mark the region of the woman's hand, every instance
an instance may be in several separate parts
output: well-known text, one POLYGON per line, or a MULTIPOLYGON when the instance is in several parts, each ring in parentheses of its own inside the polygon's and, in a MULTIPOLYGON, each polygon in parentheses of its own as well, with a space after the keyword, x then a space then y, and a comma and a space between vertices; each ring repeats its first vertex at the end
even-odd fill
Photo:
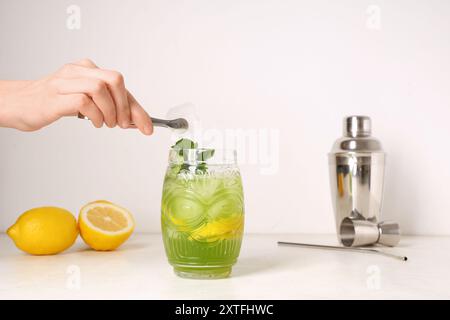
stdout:
POLYGON ((95 127, 100 128, 104 123, 111 128, 117 125, 123 128, 129 128, 132 122, 143 134, 150 135, 154 131, 150 116, 147 113, 127 90, 125 86, 123 76, 118 72, 98 68, 92 61, 86 59, 78 62, 67 64, 54 73, 44 78, 34 81, 0 81, 0 126, 15 128, 24 131, 35 131, 50 124, 64 116, 74 116, 80 113, 89 118, 95 127))

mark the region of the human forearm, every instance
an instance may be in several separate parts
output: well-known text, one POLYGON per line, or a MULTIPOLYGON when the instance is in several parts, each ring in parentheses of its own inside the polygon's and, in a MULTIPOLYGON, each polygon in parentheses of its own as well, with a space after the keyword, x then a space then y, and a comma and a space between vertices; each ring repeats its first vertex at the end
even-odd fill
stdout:
POLYGON ((150 116, 126 89, 123 76, 118 72, 99 68, 91 60, 85 59, 74 63, 67 64, 55 72, 41 79, 30 81, 0 81, 0 126, 14 128, 25 131, 34 131, 50 124, 64 116, 72 116, 80 113, 90 119, 95 127, 100 127, 104 124, 111 128, 117 125, 123 128, 129 128, 132 122, 143 133, 147 135, 152 134, 153 128, 150 116))
POLYGON ((11 117, 12 115, 8 106, 10 106, 10 103, 8 103, 8 97, 15 91, 25 86, 29 81, 23 81, 19 80, 15 81, 5 80, 0 80, 0 127, 10 127, 11 117))
POLYGON ((11 92, 12 91, 19 89, 25 86, 31 82, 30 80, 0 80, 0 97, 11 92))

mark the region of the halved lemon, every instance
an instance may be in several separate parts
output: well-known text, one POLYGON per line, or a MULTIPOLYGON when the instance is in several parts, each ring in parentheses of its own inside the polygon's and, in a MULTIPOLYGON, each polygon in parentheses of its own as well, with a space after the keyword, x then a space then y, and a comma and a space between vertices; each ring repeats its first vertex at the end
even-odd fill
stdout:
POLYGON ((104 200, 100 200, 89 203, 81 208, 78 221, 79 225, 80 234, 86 244, 95 250, 103 251, 107 251, 116 249, 128 239, 134 230, 135 224, 132 214, 128 210, 110 202, 104 200))

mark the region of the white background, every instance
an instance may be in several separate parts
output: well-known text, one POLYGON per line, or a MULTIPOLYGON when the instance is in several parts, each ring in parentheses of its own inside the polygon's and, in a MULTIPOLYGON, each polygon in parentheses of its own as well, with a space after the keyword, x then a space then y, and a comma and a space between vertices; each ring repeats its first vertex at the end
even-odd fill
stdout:
MULTIPOLYGON (((335 139, 341 134, 341 118, 349 114, 365 114, 372 117, 375 136, 381 140, 388 156, 383 218, 398 220, 406 234, 450 234, 450 125, 450 1, 386 1, 212 0, 156 1, 143 0, 117 1, 46 0, 42 1, 0 0, 0 79, 35 79, 54 71, 64 63, 88 57, 103 67, 119 70, 125 75, 127 86, 152 115, 163 117, 172 106, 189 101, 196 105, 198 115, 205 129, 269 129, 279 133, 278 149, 272 148, 280 162, 276 174, 264 175, 259 164, 242 163, 246 201, 246 230, 250 232, 289 232, 322 233, 335 232, 330 198, 326 155, 335 139), (73 3, 81 7, 81 30, 68 30, 66 8, 73 3), (380 11, 380 24, 374 23, 374 9, 380 11)), ((139 231, 160 231, 159 210, 162 182, 171 138, 169 132, 160 129, 151 137, 142 136, 136 131, 105 128, 98 130, 77 119, 65 119, 39 132, 26 133, 0 128, 0 232, 12 224, 20 213, 32 207, 46 205, 62 206, 76 213, 82 205, 91 200, 107 199, 129 208, 135 215, 139 231)))

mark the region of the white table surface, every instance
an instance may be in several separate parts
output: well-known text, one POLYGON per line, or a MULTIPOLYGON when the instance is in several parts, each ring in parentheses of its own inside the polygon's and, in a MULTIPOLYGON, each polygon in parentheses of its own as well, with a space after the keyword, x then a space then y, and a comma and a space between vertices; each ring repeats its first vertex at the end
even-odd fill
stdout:
POLYGON ((246 235, 239 260, 233 271, 232 278, 217 280, 190 280, 176 277, 166 260, 160 234, 136 234, 116 252, 96 252, 87 249, 80 239, 70 250, 56 256, 31 256, 20 252, 6 235, 0 234, 0 299, 111 299, 309 299, 414 299, 418 298, 435 299, 450 298, 450 237, 404 237, 399 247, 387 249, 391 252, 407 255, 409 260, 405 262, 381 256, 363 254, 277 246, 276 241, 280 240, 327 244, 336 244, 335 236, 331 235, 246 235))

